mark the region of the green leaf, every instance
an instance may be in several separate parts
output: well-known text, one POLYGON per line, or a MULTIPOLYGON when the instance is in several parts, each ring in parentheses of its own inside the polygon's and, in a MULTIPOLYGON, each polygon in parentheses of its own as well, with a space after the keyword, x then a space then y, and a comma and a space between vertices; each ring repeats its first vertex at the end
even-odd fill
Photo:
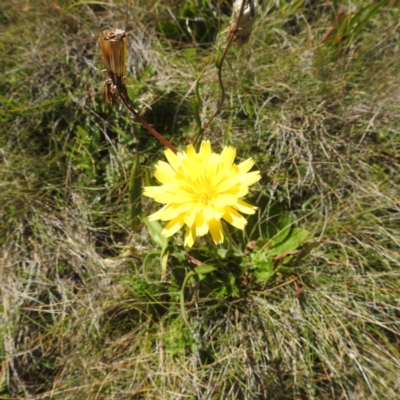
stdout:
POLYGON ((244 98, 244 102, 246 113, 248 116, 248 117, 250 120, 253 119, 254 111, 254 107, 251 103, 248 96, 245 96, 244 98))
POLYGON ((147 276, 148 265, 149 267, 151 260, 155 258, 160 256, 160 251, 157 250, 149 253, 144 257, 143 262, 142 269, 143 267, 143 274, 147 282, 148 279, 147 276))
POLYGON ((279 255, 296 250, 307 238, 309 235, 308 231, 300 228, 294 227, 286 239, 286 240, 271 247, 267 250, 269 256, 273 257, 279 255))
POLYGON ((212 266, 206 265, 202 264, 204 265, 199 266, 193 269, 196 274, 207 274, 212 272, 216 270, 216 268, 212 266))
POLYGON ((246 226, 246 241, 257 240, 261 238, 269 240, 277 235, 281 230, 283 238, 277 240, 283 240, 284 236, 288 234, 289 230, 282 229, 287 225, 290 225, 291 220, 285 222, 285 218, 291 218, 287 211, 285 205, 278 203, 271 203, 270 197, 264 193, 258 196, 256 201, 251 202, 258 207, 258 209, 255 214, 251 215, 248 219, 248 223, 246 226))
POLYGON ((164 236, 161 233, 163 229, 162 225, 157 221, 150 221, 143 215, 141 215, 141 219, 146 225, 149 231, 149 233, 154 242, 161 247, 161 258, 168 246, 168 239, 164 236))
POLYGON ((291 231, 292 223, 292 218, 290 213, 287 213, 281 217, 278 223, 278 229, 279 229, 278 233, 274 236, 273 241, 274 244, 278 244, 284 241, 288 238, 291 231))
MULTIPOLYGON (((384 0, 376 4, 376 5, 365 17, 356 27, 352 35, 352 39, 353 39, 359 35, 362 30, 373 16, 375 16, 380 10, 388 1, 389 0, 384 0)), ((371 6, 367 6, 362 10, 364 11, 371 6)), ((358 15, 357 20, 359 17, 358 15)))
POLYGON ((231 296, 236 298, 240 296, 240 292, 237 286, 236 280, 236 276, 233 274, 228 274, 223 280, 223 282, 226 288, 226 293, 231 296))
POLYGON ((297 0, 296 2, 295 0, 291 6, 291 11, 293 14, 296 13, 299 8, 303 5, 304 1, 305 0, 297 0))
POLYGON ((225 258, 228 252, 228 249, 221 247, 220 247, 217 249, 217 253, 220 258, 225 258))
POLYGON ((251 253, 251 260, 252 264, 251 269, 255 269, 254 275, 256 279, 262 282, 268 281, 275 273, 274 268, 274 264, 271 256, 263 252, 256 253, 251 253))
POLYGON ((337 31, 335 38, 336 40, 340 40, 344 37, 348 35, 350 30, 350 16, 348 15, 343 15, 343 16, 339 22, 338 24, 337 31))

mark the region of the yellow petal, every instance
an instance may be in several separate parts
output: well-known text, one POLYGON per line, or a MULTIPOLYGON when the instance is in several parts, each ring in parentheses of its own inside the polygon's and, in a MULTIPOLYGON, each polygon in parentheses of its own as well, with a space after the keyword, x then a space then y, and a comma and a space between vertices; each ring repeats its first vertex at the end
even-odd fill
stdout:
POLYGON ((236 154, 236 149, 231 146, 226 146, 223 150, 220 157, 220 168, 226 170, 230 168, 233 164, 236 154))
POLYGON ((193 200, 193 196, 185 193, 164 193, 154 197, 154 198, 157 202, 164 203, 181 203, 190 202, 193 200))
POLYGON ((227 195, 233 195, 237 198, 241 197, 244 195, 239 195, 239 193, 242 193, 243 189, 246 189, 248 192, 248 190, 247 186, 244 186, 237 183, 238 184, 236 184, 225 190, 223 192, 218 190, 218 196, 227 195))
POLYGON ((176 233, 184 224, 183 221, 183 215, 181 215, 171 220, 166 226, 162 232, 162 235, 166 236, 164 237, 169 237, 176 233))
POLYGON ((168 196, 164 193, 163 193, 153 196, 153 197, 156 202, 165 204, 168 203, 175 203, 176 197, 175 195, 171 196, 168 196))
POLYGON ((226 206, 222 207, 213 207, 214 219, 219 220, 222 218, 225 213, 225 208, 226 206))
POLYGON ((186 229, 184 245, 190 247, 192 247, 196 238, 196 229, 194 224, 192 227, 187 226, 186 229))
POLYGON ((195 224, 196 228, 196 232, 197 236, 202 236, 208 233, 209 228, 207 222, 202 214, 203 213, 197 213, 196 218, 195 224))
POLYGON ((236 194, 237 198, 240 198, 246 196, 249 192, 248 186, 240 185, 238 188, 238 190, 236 194))
POLYGON ((249 158, 238 165, 239 172, 240 174, 244 174, 248 172, 253 167, 254 163, 255 162, 251 159, 253 158, 249 158))
POLYGON ((205 175, 206 177, 209 181, 212 186, 216 186, 215 185, 220 182, 216 180, 217 176, 217 172, 218 166, 219 157, 217 154, 213 153, 208 160, 206 167, 205 175))
POLYGON ((207 141, 203 141, 200 148, 199 154, 204 161, 208 161, 212 153, 210 141, 208 139, 207 141))
POLYGON ((186 150, 187 158, 193 158, 196 154, 196 152, 194 146, 191 144, 187 146, 187 152, 186 150))
POLYGON ((226 212, 222 218, 235 227, 243 230, 244 228, 247 223, 246 219, 234 209, 231 207, 227 207, 225 208, 226 212))
POLYGON ((178 204, 174 203, 166 205, 162 210, 161 209, 158 215, 158 219, 160 219, 164 221, 168 221, 171 220, 177 216, 181 214, 185 214, 184 215, 188 212, 192 212, 191 209, 193 207, 192 203, 178 204))
POLYGON ((176 183, 175 177, 175 172, 170 165, 171 164, 164 163, 166 162, 159 161, 157 167, 157 169, 154 175, 158 181, 159 181, 164 184, 167 184, 176 183))
POLYGON ((216 188, 216 190, 219 192, 217 193, 222 193, 231 189, 236 185, 238 184, 238 180, 235 176, 234 178, 226 179, 222 180, 216 188))
POLYGON ((240 199, 238 199, 236 204, 232 206, 235 208, 235 209, 243 213, 248 214, 254 214, 256 211, 258 207, 251 205, 247 203, 240 199))
POLYGON ((159 210, 149 216, 148 219, 150 221, 155 221, 161 219, 160 216, 165 210, 168 206, 169 205, 165 205, 159 210))
POLYGON ((183 162, 183 168, 182 172, 186 175, 187 180, 195 181, 199 176, 204 175, 206 162, 195 152, 193 145, 189 145, 188 148, 188 154, 187 158, 183 162))
POLYGON ((179 158, 172 150, 168 149, 165 151, 165 155, 169 163, 176 172, 181 165, 181 161, 179 158))
POLYGON ((173 168, 172 168, 170 164, 164 161, 160 160, 159 160, 156 165, 156 170, 160 170, 169 172, 172 176, 175 172, 173 168))
POLYGON ((178 215, 174 212, 175 210, 175 205, 173 204, 166 204, 165 206, 149 217, 149 220, 155 220, 159 219, 163 221, 168 221, 172 219, 178 215))
POLYGON ((180 185, 180 187, 185 188, 191 187, 193 183, 192 177, 187 175, 183 170, 179 170, 179 171, 175 173, 175 179, 178 185, 180 185))
POLYGON ((234 165, 233 164, 230 168, 226 169, 223 168, 218 171, 212 181, 214 186, 218 186, 228 180, 230 180, 230 182, 236 182, 237 184, 237 178, 239 174, 238 166, 234 165))
POLYGON ((195 223, 196 215, 197 214, 190 213, 186 213, 184 218, 184 222, 187 226, 191 226, 195 223))
POLYGON ((255 183, 259 181, 261 178, 260 172, 258 171, 255 171, 241 175, 239 175, 238 180, 241 184, 248 186, 250 186, 255 183))
POLYGON ((150 186, 148 187, 144 187, 144 189, 143 194, 149 197, 154 198, 154 196, 156 196, 165 192, 165 188, 162 186, 150 186))
POLYGON ((238 176, 240 172, 239 167, 235 164, 233 164, 228 173, 228 175, 229 177, 238 176))
POLYGON ((206 220, 209 221, 213 219, 214 219, 214 214, 213 209, 210 205, 206 205, 203 210, 203 215, 206 220))
POLYGON ((232 194, 220 194, 212 201, 212 205, 214 208, 217 207, 222 208, 228 205, 232 205, 236 204, 238 199, 236 195, 232 194))
POLYGON ((222 243, 224 239, 223 234, 223 229, 220 221, 218 220, 212 219, 214 220, 209 221, 209 229, 213 239, 216 244, 222 243))

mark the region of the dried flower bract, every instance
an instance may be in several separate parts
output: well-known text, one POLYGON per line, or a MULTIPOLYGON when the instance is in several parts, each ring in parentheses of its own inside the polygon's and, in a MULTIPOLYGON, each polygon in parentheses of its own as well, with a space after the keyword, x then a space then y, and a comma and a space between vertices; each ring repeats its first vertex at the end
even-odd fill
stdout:
POLYGON ((127 42, 127 35, 124 30, 116 29, 104 30, 100 35, 100 46, 102 59, 110 78, 114 84, 118 84, 125 74, 126 68, 127 42))
POLYGON ((102 95, 103 101, 105 101, 109 102, 114 106, 116 103, 118 96, 118 89, 117 85, 113 83, 113 82, 109 77, 104 84, 102 91, 102 95))
POLYGON ((233 34, 233 42, 236 42, 238 46, 240 46, 247 43, 249 40, 254 22, 258 14, 258 0, 236 0, 233 5, 233 10, 229 26, 226 31, 229 35, 233 34), (243 1, 245 2, 242 13, 240 16, 243 1))
POLYGON ((116 29, 104 30, 100 35, 99 43, 100 43, 101 56, 109 76, 103 87, 102 93, 103 101, 107 101, 114 105, 116 103, 119 93, 118 87, 123 85, 123 80, 126 68, 127 42, 127 35, 124 30, 116 29))

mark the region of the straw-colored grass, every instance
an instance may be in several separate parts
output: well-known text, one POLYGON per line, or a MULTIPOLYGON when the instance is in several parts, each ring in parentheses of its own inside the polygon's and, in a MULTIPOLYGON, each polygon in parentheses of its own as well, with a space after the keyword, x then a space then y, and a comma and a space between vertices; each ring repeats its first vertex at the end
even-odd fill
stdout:
MULTIPOLYGON (((139 153, 145 180, 151 175, 154 163, 162 157, 162 147, 134 121, 120 103, 114 109, 101 103, 101 89, 104 79, 97 43, 99 30, 106 27, 127 29, 129 37, 128 77, 126 82, 131 98, 147 121, 178 147, 184 148, 198 132, 192 110, 196 101, 195 82, 204 68, 199 88, 202 103, 198 113, 204 122, 214 113, 220 96, 215 63, 218 43, 224 44, 222 32, 229 22, 229 7, 221 1, 38 1, 6 0, 0 7, 2 30, 0 42, 0 239, 1 252, 0 287, 0 399, 396 399, 400 390, 400 229, 400 119, 399 8, 394 0, 387 0, 355 36, 344 36, 333 29, 329 40, 323 39, 341 11, 350 16, 371 3, 365 0, 320 2, 306 1, 295 11, 291 1, 264 1, 250 42, 241 49, 230 48, 223 69, 226 97, 225 106, 204 134, 217 149, 228 143, 237 147, 240 161, 252 156, 263 176, 253 200, 260 191, 293 215, 320 245, 293 270, 306 289, 298 299, 292 277, 280 276, 263 285, 243 285, 238 297, 210 294, 189 281, 185 308, 190 327, 181 316, 178 279, 185 257, 178 235, 164 275, 145 226, 131 232, 128 208, 128 181, 134 153, 139 153), (147 256, 152 260, 144 270, 143 262, 147 256)), ((143 204, 149 214, 153 205, 143 204)))

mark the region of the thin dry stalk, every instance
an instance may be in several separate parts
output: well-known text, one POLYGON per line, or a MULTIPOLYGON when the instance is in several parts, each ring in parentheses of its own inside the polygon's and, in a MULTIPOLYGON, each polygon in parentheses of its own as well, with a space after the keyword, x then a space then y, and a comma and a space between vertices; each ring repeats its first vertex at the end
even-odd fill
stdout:
POLYGON ((240 8, 238 7, 239 3, 237 0, 235 3, 230 25, 226 31, 229 33, 228 40, 218 66, 218 80, 221 91, 221 98, 218 104, 217 108, 212 116, 202 128, 194 141, 195 145, 201 136, 221 110, 225 100, 225 91, 224 84, 222 80, 222 67, 224 63, 225 57, 233 41, 236 42, 239 47, 248 42, 255 17, 256 17, 256 12, 257 2, 247 0, 243 0, 240 8), (249 22, 250 20, 250 31, 248 26, 249 22), (248 9, 250 12, 243 12, 248 9))

